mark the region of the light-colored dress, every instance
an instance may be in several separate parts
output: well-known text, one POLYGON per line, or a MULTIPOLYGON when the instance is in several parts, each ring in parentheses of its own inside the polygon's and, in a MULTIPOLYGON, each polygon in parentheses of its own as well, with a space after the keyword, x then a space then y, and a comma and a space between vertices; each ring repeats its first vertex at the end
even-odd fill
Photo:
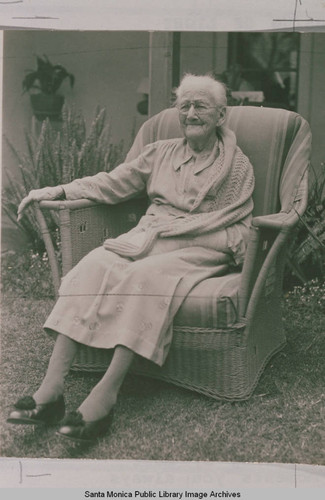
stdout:
MULTIPOLYGON (((86 345, 108 349, 123 345, 161 366, 166 358, 172 338, 172 323, 174 317, 190 290, 203 279, 224 273, 229 263, 242 262, 245 249, 245 241, 250 221, 250 214, 231 226, 201 236, 183 235, 156 239, 144 254, 130 257, 129 250, 134 253, 134 248, 141 248, 149 233, 163 225, 178 221, 186 214, 190 213, 200 192, 213 173, 219 154, 218 142, 209 154, 195 157, 184 139, 174 139, 147 146, 141 158, 121 165, 108 174, 102 173, 76 181, 64 186, 67 199, 90 198, 100 202, 115 203, 129 198, 146 189, 151 203, 145 215, 136 228, 114 240, 107 240, 104 245, 90 252, 63 278, 59 293, 59 298, 44 326, 47 330, 58 332, 86 345)), ((201 213, 208 212, 211 202, 218 194, 212 189, 204 198, 194 212, 201 213)))

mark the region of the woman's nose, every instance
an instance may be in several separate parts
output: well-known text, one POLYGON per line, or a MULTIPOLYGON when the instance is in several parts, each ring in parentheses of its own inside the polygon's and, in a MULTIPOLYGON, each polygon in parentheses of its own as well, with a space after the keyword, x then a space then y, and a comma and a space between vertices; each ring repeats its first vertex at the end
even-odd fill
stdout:
POLYGON ((188 117, 198 116, 196 114, 196 111, 193 103, 191 103, 187 114, 187 118, 188 117))

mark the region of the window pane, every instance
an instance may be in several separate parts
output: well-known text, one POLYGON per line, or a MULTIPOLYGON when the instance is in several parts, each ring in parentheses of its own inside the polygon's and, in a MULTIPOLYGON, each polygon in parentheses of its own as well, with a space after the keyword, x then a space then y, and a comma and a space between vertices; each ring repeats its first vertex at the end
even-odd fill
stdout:
POLYGON ((296 109, 297 95, 297 80, 299 45, 299 33, 279 32, 281 33, 238 33, 229 35, 229 47, 228 68, 224 75, 224 79, 232 91, 247 92, 248 100, 250 96, 249 92, 258 91, 263 92, 263 106, 281 107, 289 109, 296 109))

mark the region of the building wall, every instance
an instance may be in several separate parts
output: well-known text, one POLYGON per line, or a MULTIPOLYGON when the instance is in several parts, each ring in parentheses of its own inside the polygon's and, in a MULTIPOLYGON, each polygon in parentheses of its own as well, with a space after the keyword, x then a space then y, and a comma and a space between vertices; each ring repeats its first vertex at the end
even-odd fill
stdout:
POLYGON ((312 164, 318 171, 321 167, 321 162, 325 163, 325 66, 325 33, 306 33, 301 35, 301 50, 300 73, 299 91, 298 112, 308 120, 310 124, 313 136, 312 158, 311 159, 312 164))
MULTIPOLYGON (((28 95, 22 95, 21 83, 26 69, 35 67, 35 54, 47 54, 52 61, 63 65, 76 76, 75 88, 71 90, 67 81, 63 84, 62 89, 68 103, 75 103, 76 107, 82 111, 89 125, 97 105, 106 107, 113 141, 124 140, 127 150, 132 139, 132 133, 139 128, 144 119, 136 110, 136 105, 140 98, 137 89, 141 80, 148 75, 149 45, 149 34, 144 32, 63 32, 15 30, 5 32, 4 44, 3 133, 16 147, 24 149, 22 129, 31 127, 32 113, 28 95)), ((298 110, 311 124, 314 139, 313 156, 313 163, 318 164, 324 159, 323 138, 325 127, 324 99, 325 95, 325 33, 303 33, 301 37, 301 45, 298 110)), ((226 67, 227 57, 227 33, 193 33, 183 32, 181 38, 181 74, 187 71, 202 73, 213 70, 220 74, 226 67)), ((15 170, 14 163, 4 141, 3 147, 4 165, 11 171, 15 170)))
MULTIPOLYGON (((75 75, 75 87, 71 90, 67 79, 59 92, 65 94, 67 104, 75 103, 76 109, 80 109, 89 125, 98 105, 107 109, 107 115, 113 142, 124 141, 126 151, 131 146, 133 132, 143 123, 144 119, 137 111, 136 106, 141 97, 136 91, 142 79, 148 75, 149 43, 149 34, 145 32, 67 32, 30 30, 12 31, 5 32, 4 40, 3 87, 3 135, 9 139, 14 146, 22 151, 25 149, 23 135, 24 128, 30 130, 32 126, 37 133, 40 127, 36 120, 32 120, 32 113, 28 94, 22 95, 22 82, 26 69, 36 69, 35 54, 40 55, 46 54, 53 63, 63 65, 67 70, 75 75)), ((18 178, 19 174, 16 163, 5 141, 3 141, 3 166, 18 178)), ((7 226, 12 227, 4 217, 2 222, 5 229, 3 244, 12 237, 16 238, 17 230, 6 230, 7 226)), ((6 185, 6 175, 2 174, 3 184, 6 185)))
MULTIPOLYGON (((68 105, 74 103, 82 111, 89 126, 97 105, 106 107, 111 128, 112 141, 117 142, 123 138, 126 151, 132 140, 132 135, 146 119, 136 111, 136 106, 141 97, 137 90, 141 80, 149 74, 149 32, 72 32, 14 30, 5 32, 4 40, 3 87, 3 133, 19 150, 24 150, 23 128, 31 129, 32 113, 28 95, 22 95, 22 81, 26 69, 35 68, 35 54, 46 54, 53 63, 60 63, 76 76, 75 89, 70 89, 67 80, 62 87, 68 105)), ((324 104, 325 100, 325 33, 303 33, 301 37, 298 103, 298 112, 308 120, 312 128, 313 138, 312 163, 317 169, 325 159, 324 134, 325 128, 324 104)), ((181 38, 180 74, 189 71, 199 74, 211 71, 221 73, 227 68, 227 49, 228 37, 227 33, 198 33, 183 32, 181 38)), ((4 140, 3 145, 3 166, 18 177, 18 169, 4 140)), ((5 228, 11 227, 4 218, 2 223, 5 228)), ((17 238, 16 230, 9 229, 10 234, 17 238)), ((11 237, 7 231, 4 242, 11 237)), ((3 174, 3 183, 6 184, 6 178, 3 174)))
POLYGON ((226 33, 199 32, 195 33, 188 33, 186 32, 181 34, 181 63, 180 74, 187 72, 192 72, 196 74, 203 74, 214 71, 218 74, 223 72, 227 67, 227 44, 228 34, 226 33))
POLYGON ((136 107, 139 96, 136 91, 141 79, 148 75, 148 33, 142 32, 84 32, 30 31, 6 31, 4 41, 4 103, 3 110, 5 119, 4 124, 4 132, 11 140, 17 140, 19 135, 19 127, 28 126, 31 120, 32 114, 28 95, 22 95, 22 81, 26 69, 35 69, 35 54, 46 54, 52 62, 61 64, 70 72, 74 74, 76 79, 74 89, 70 90, 68 80, 63 84, 62 89, 68 103, 74 102, 77 108, 81 109, 89 124, 97 105, 106 107, 110 120, 113 140, 123 139, 130 142, 134 121, 139 118, 136 107))

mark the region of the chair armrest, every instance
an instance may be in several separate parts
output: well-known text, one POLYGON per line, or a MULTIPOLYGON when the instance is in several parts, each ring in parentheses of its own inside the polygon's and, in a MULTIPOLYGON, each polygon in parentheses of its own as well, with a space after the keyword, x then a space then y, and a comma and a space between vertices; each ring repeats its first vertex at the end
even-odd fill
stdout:
POLYGON ((281 231, 289 231, 298 223, 299 219, 306 209, 308 201, 308 174, 307 169, 295 190, 295 195, 289 210, 284 207, 279 213, 254 217, 252 221, 253 227, 271 229, 281 231))
POLYGON ((306 170, 293 191, 292 198, 286 201, 284 195, 283 209, 278 213, 254 217, 252 223, 246 256, 242 273, 242 281, 240 293, 240 299, 239 314, 244 317, 249 321, 254 315, 257 306, 261 298, 263 290, 269 286, 268 293, 272 293, 271 288, 277 287, 276 293, 280 294, 280 286, 282 290, 283 271, 285 262, 286 245, 294 227, 296 226, 301 216, 306 210, 308 199, 308 174, 306 170))
POLYGON ((77 200, 61 200, 47 201, 43 201, 39 202, 39 206, 41 209, 60 210, 66 209, 73 210, 84 208, 90 208, 88 207, 98 206, 99 204, 98 202, 87 199, 79 199, 77 200))
POLYGON ((49 258, 56 295, 60 284, 61 276, 66 274, 81 258, 95 248, 101 245, 106 238, 114 238, 120 234, 128 231, 137 224, 147 207, 147 198, 135 198, 114 205, 102 204, 86 199, 76 200, 61 200, 34 202, 35 213, 43 238, 49 258), (55 211, 58 215, 57 219, 59 224, 61 240, 61 266, 59 263, 45 218, 42 212, 47 210, 55 211))
POLYGON ((98 203, 87 199, 81 199, 79 200, 59 200, 34 202, 33 205, 36 219, 40 229, 48 256, 51 270, 53 283, 56 297, 58 296, 58 290, 60 285, 61 277, 71 266, 71 260, 70 256, 71 252, 70 245, 70 212, 80 209, 85 209, 98 206, 98 203), (45 210, 50 210, 58 213, 57 222, 60 228, 62 247, 62 265, 60 265, 59 258, 56 252, 46 220, 43 211, 45 210), (68 241, 67 245, 64 243, 68 241))
POLYGON ((291 212, 287 213, 280 212, 276 214, 272 214, 253 218, 247 250, 242 272, 242 280, 240 292, 240 300, 239 315, 249 321, 255 316, 255 311, 263 294, 268 293, 281 293, 287 243, 291 235, 294 228, 298 222, 300 214, 293 209, 291 212))
POLYGON ((242 276, 239 297, 239 315, 244 321, 249 323, 255 316, 255 312, 261 299, 264 300, 267 295, 280 295, 282 287, 283 273, 285 258, 286 243, 291 234, 289 230, 282 230, 278 231, 273 228, 251 226, 250 235, 242 272, 242 276))
POLYGON ((57 296, 60 283, 60 275, 61 277, 59 262, 54 247, 50 232, 45 218, 40 207, 40 203, 34 200, 33 205, 35 215, 45 246, 48 255, 52 276, 55 294, 57 296))
POLYGON ((293 210, 288 213, 281 212, 264 216, 257 216, 252 219, 252 225, 257 228, 273 229, 279 231, 290 231, 295 225, 299 219, 299 214, 293 210))
POLYGON ((142 192, 141 194, 126 201, 115 204, 106 204, 95 201, 88 199, 66 200, 40 201, 39 205, 41 209, 58 210, 62 210, 66 209, 71 210, 76 210, 85 208, 89 208, 99 206, 114 207, 126 205, 134 206, 134 204, 142 204, 147 203, 147 198, 142 192))

